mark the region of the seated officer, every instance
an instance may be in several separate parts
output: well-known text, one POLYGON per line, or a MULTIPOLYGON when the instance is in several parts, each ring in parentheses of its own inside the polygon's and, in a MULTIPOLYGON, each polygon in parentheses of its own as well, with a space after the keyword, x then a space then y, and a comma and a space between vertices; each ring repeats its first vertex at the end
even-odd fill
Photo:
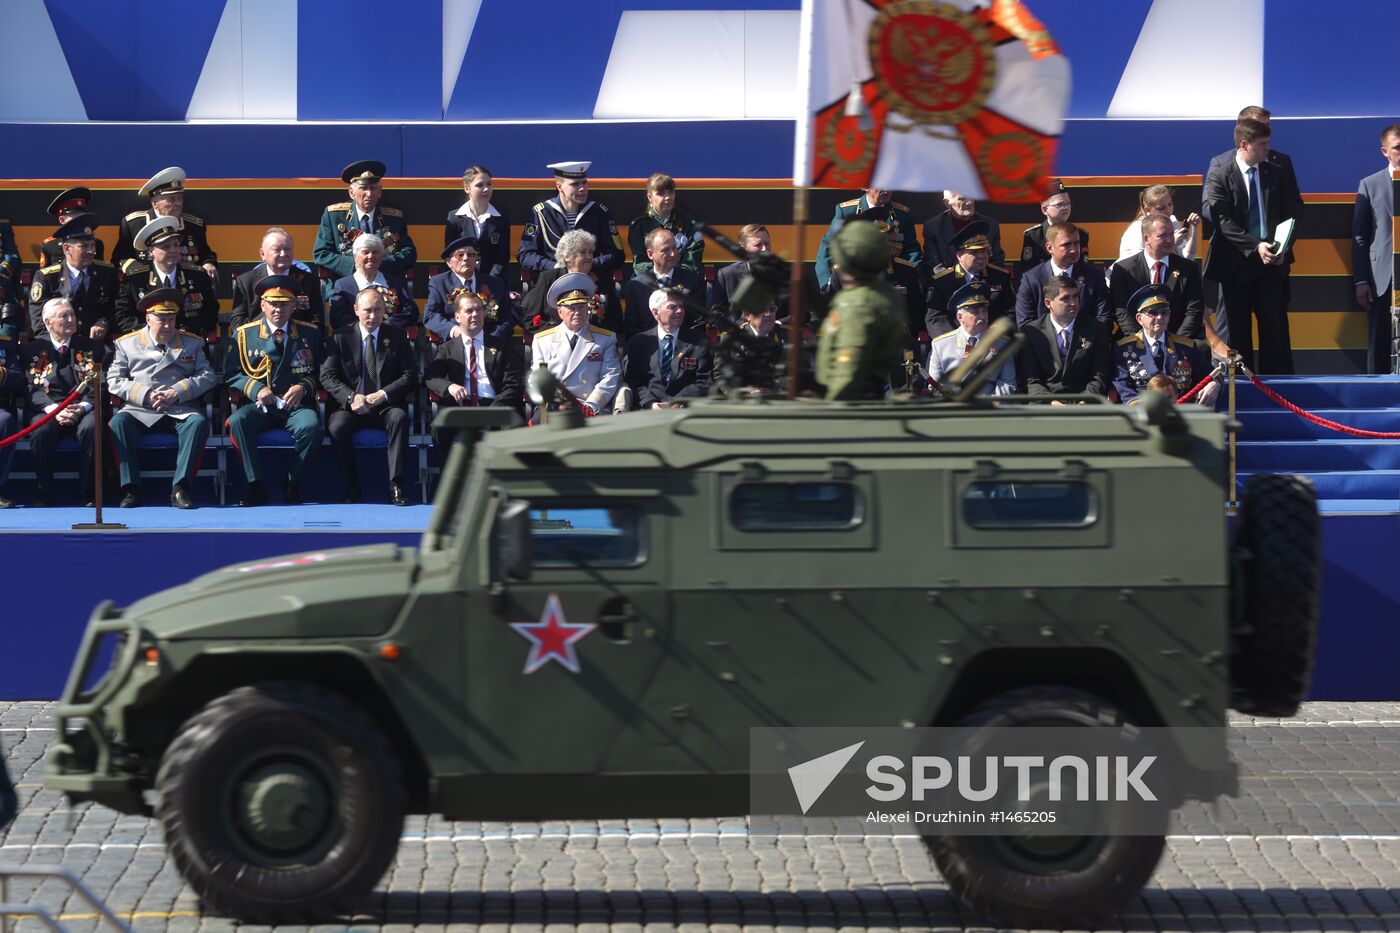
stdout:
POLYGON ((640 409, 655 409, 681 407, 683 399, 704 397, 709 391, 713 373, 713 357, 702 331, 699 339, 689 338, 683 331, 686 312, 683 296, 671 291, 658 289, 652 293, 649 303, 655 326, 632 336, 627 345, 627 367, 625 382, 632 389, 640 409))
POLYGON ((261 506, 268 502, 256 443, 261 433, 281 426, 294 438, 295 452, 283 491, 287 504, 301 504, 299 479, 307 463, 324 436, 316 404, 317 372, 321 355, 321 335, 317 329, 291 320, 296 304, 296 283, 286 276, 268 276, 254 286, 261 299, 262 317, 235 330, 224 368, 226 383, 249 400, 230 415, 228 428, 241 458, 249 488, 240 506, 261 506))
POLYGON ((30 385, 31 424, 57 409, 57 415, 29 436, 38 488, 35 505, 46 508, 53 502, 53 454, 61 436, 75 436, 79 451, 78 461, 82 502, 89 505, 93 500, 92 467, 96 416, 90 395, 81 396, 66 408, 59 410, 59 406, 79 383, 85 379, 105 352, 103 343, 78 333, 78 319, 70 299, 58 296, 45 302, 41 311, 45 336, 36 337, 27 344, 23 365, 30 385))
POLYGON ((385 163, 375 160, 364 160, 347 165, 341 174, 351 200, 328 205, 323 213, 313 249, 314 261, 332 272, 331 281, 352 275, 356 267, 352 253, 360 234, 374 234, 380 238, 383 250, 383 267, 385 272, 397 276, 405 275, 416 261, 416 249, 401 210, 379 206, 382 195, 381 182, 386 173, 385 163))
POLYGON ((136 235, 148 224, 160 216, 171 216, 177 220, 183 252, 183 260, 201 267, 213 283, 218 281, 217 255, 208 246, 206 225, 202 219, 184 212, 184 184, 187 178, 185 171, 178 167, 169 167, 156 174, 137 192, 141 198, 150 197, 150 210, 140 210, 127 214, 123 219, 112 261, 126 274, 131 262, 149 262, 150 256, 140 247, 135 245, 136 235))
POLYGON ((585 415, 592 416, 604 410, 614 399, 621 381, 621 370, 617 353, 616 338, 612 331, 590 326, 589 315, 594 309, 595 287, 590 275, 574 272, 562 276, 549 287, 547 303, 558 314, 561 324, 536 333, 531 346, 531 367, 547 367, 577 400, 585 415))
POLYGON ((455 322, 453 336, 438 346, 435 357, 427 367, 425 381, 428 388, 440 397, 442 404, 476 407, 503 406, 515 410, 524 421, 523 392, 523 349, 519 340, 507 333, 485 331, 490 319, 487 307, 477 293, 465 290, 456 293, 453 303, 455 322))
MULTIPOLYGON (((990 317, 990 288, 985 280, 962 285, 949 299, 959 324, 958 328, 933 339, 931 343, 928 370, 929 379, 936 385, 941 384, 971 353, 988 328, 990 317)), ((1017 384, 1014 360, 1008 355, 1003 364, 992 378, 979 389, 978 395, 1010 395, 1016 392, 1017 384)))
MULTIPOLYGON (((48 205, 47 212, 54 215, 59 225, 66 223, 74 217, 87 212, 91 197, 90 189, 82 186, 68 188, 56 196, 48 205)), ((41 244, 41 267, 61 263, 64 259, 59 239, 51 236, 44 239, 41 244)), ((95 258, 99 260, 105 259, 105 246, 99 238, 95 243, 96 249, 95 258)))
POLYGON ((183 296, 176 288, 157 288, 146 293, 139 306, 145 314, 146 327, 120 337, 114 344, 114 357, 106 375, 109 393, 127 402, 110 420, 110 428, 120 461, 122 491, 121 508, 140 506, 140 438, 149 432, 174 430, 178 438, 177 459, 170 500, 173 506, 187 510, 195 507, 189 491, 211 427, 196 403, 219 382, 206 357, 204 337, 176 329, 183 296))
POLYGON ((54 231, 53 238, 59 242, 64 257, 62 262, 42 268, 34 274, 30 292, 30 323, 33 336, 43 336, 44 328, 41 312, 51 298, 61 297, 69 300, 77 319, 78 330, 86 337, 104 341, 115 328, 115 303, 118 296, 118 277, 116 269, 109 263, 96 260, 96 243, 94 232, 97 225, 97 215, 88 213, 78 215, 54 231))
POLYGON ((922 261, 922 250, 918 241, 916 227, 909 209, 905 204, 892 201, 893 190, 871 188, 865 190, 858 198, 845 201, 838 204, 831 222, 822 239, 816 261, 816 275, 819 285, 824 289, 828 288, 833 273, 829 250, 829 241, 848 219, 872 210, 885 212, 885 220, 899 228, 902 239, 901 256, 917 265, 922 261))
POLYGON ((491 322, 492 329, 509 336, 520 319, 512 306, 510 293, 504 280, 481 270, 479 266, 481 255, 478 241, 473 237, 463 236, 449 243, 440 254, 448 266, 447 271, 429 278, 429 296, 423 314, 423 325, 444 341, 457 338, 460 333, 455 322, 455 307, 451 297, 459 291, 469 291, 482 296, 483 303, 490 302, 496 309, 491 322))
POLYGON ((934 274, 925 295, 925 327, 930 337, 937 337, 957 328, 956 310, 950 303, 952 296, 967 284, 986 283, 989 303, 988 310, 990 318, 994 319, 1015 311, 1015 294, 1009 273, 1003 268, 992 264, 988 228, 980 221, 973 221, 955 234, 950 244, 957 261, 934 274))
POLYGON ((321 381, 337 410, 329 415, 326 426, 346 481, 345 502, 359 502, 360 493, 353 441, 354 432, 363 428, 378 428, 386 431, 391 503, 399 507, 409 504, 404 489, 404 477, 408 459, 409 429, 408 402, 417 388, 417 365, 413 347, 401 330, 385 323, 386 306, 382 290, 369 287, 357 294, 353 307, 358 322, 334 331, 321 367, 321 381))
POLYGON ((135 237, 134 246, 150 257, 149 262, 135 261, 127 264, 125 277, 118 293, 115 316, 119 334, 134 331, 145 323, 140 309, 146 295, 156 289, 173 288, 182 294, 182 305, 175 325, 180 329, 206 337, 217 332, 219 304, 210 278, 197 264, 181 261, 183 247, 177 218, 163 215, 148 223, 135 237))
MULTIPOLYGON (((1141 288, 1129 299, 1127 309, 1135 316, 1140 332, 1120 340, 1114 348, 1115 385, 1121 401, 1129 405, 1138 401, 1153 377, 1162 374, 1172 378, 1177 397, 1190 390, 1209 373, 1210 369, 1192 339, 1169 333, 1166 326, 1172 310, 1170 291, 1166 285, 1149 285, 1141 288)), ((1213 406, 1220 387, 1218 380, 1205 385, 1193 400, 1205 406, 1213 406)))
POLYGON ((335 281, 327 302, 328 318, 333 331, 353 324, 356 319, 354 300, 360 292, 373 286, 384 293, 388 322, 403 329, 417 323, 418 309, 406 281, 402 277, 383 270, 385 248, 382 239, 374 234, 360 234, 355 240, 353 273, 335 281))

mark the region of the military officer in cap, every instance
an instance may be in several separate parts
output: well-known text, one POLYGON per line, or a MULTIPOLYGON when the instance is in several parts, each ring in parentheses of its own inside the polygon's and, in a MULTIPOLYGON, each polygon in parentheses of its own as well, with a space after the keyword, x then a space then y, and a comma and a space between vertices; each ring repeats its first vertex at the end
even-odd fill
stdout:
POLYGON ((209 276, 197 264, 181 261, 183 238, 178 219, 172 216, 161 216, 145 225, 137 234, 133 246, 150 260, 129 262, 116 302, 116 321, 119 334, 135 330, 145 321, 140 309, 145 296, 155 289, 173 288, 183 296, 176 324, 179 329, 208 337, 217 331, 219 303, 209 276))
POLYGON ((816 378, 825 388, 825 398, 843 400, 883 397, 891 373, 901 362, 901 354, 908 341, 905 302, 882 273, 890 265, 890 240, 872 221, 852 220, 832 238, 830 246, 835 268, 843 283, 822 323, 817 346, 816 378))
POLYGON ((536 333, 531 346, 531 368, 546 366, 579 402, 585 414, 591 416, 605 410, 613 401, 622 380, 615 333, 589 324, 596 290, 593 280, 585 273, 568 273, 555 281, 548 290, 548 304, 559 315, 560 325, 536 333))
MULTIPOLYGON (((1040 208, 1045 220, 1024 230, 1019 270, 1025 271, 1051 259, 1046 240, 1050 228, 1056 224, 1069 223, 1072 207, 1070 195, 1060 180, 1055 180, 1047 197, 1041 201, 1040 208)), ((1081 255, 1088 257, 1089 232, 1078 227, 1081 255)))
MULTIPOLYGON (((1139 333, 1121 339, 1114 348, 1114 384, 1123 403, 1131 404, 1139 400, 1149 381, 1160 373, 1172 378, 1177 396, 1184 394, 1202 380, 1210 370, 1193 340, 1167 331, 1167 325, 1171 310, 1171 296, 1167 285, 1147 285, 1135 292, 1130 299, 1127 308, 1135 317, 1141 329, 1139 333)), ((1203 405, 1212 406, 1220 387, 1218 379, 1206 385, 1193 399, 1203 405)))
MULTIPOLYGON (((991 291, 987 282, 982 280, 964 284, 951 296, 949 304, 955 313, 958 327, 931 340, 928 373, 930 381, 936 385, 941 384, 968 356, 987 330, 990 318, 991 291)), ((978 395, 1009 395, 1015 393, 1017 384, 1014 360, 1008 355, 994 376, 979 389, 978 395)))
MULTIPOLYGON (((67 189, 56 196, 48 206, 47 211, 56 217, 58 223, 62 224, 82 213, 86 213, 91 199, 91 190, 83 185, 67 189)), ((64 261, 60 242, 55 237, 51 236, 44 239, 41 244, 41 266, 52 265, 64 261)), ((105 244, 97 238, 95 259, 105 260, 105 244)))
POLYGON ((126 274, 131 262, 149 262, 150 256, 140 247, 135 245, 137 235, 152 221, 161 216, 170 216, 176 218, 184 252, 183 260, 199 266, 214 283, 218 281, 217 256, 208 244, 204 219, 184 212, 184 187, 187 176, 182 168, 169 167, 156 174, 138 191, 139 196, 150 198, 151 209, 131 212, 124 217, 117 245, 114 250, 113 261, 126 274))
POLYGON ((561 235, 575 229, 587 231, 596 238, 596 246, 592 267, 595 274, 610 279, 614 270, 621 267, 624 257, 622 242, 617 226, 606 207, 590 199, 587 174, 592 162, 560 162, 546 166, 553 170, 557 196, 535 204, 520 241, 518 259, 520 266, 537 274, 557 266, 556 248, 561 235))
POLYGON ((1009 271, 990 262, 991 248, 986 223, 973 221, 955 234, 951 242, 956 262, 935 273, 925 294, 925 327, 930 337, 937 337, 956 329, 955 308, 950 302, 954 294, 967 284, 986 283, 989 300, 989 315, 993 319, 1012 313, 1015 307, 1015 295, 1009 271))
POLYGON ((202 335, 178 330, 177 322, 186 296, 175 288, 162 287, 150 290, 140 299, 139 309, 145 314, 145 327, 122 336, 115 341, 113 359, 106 373, 108 392, 127 403, 113 415, 109 425, 120 460, 121 508, 140 506, 140 440, 146 433, 174 431, 177 437, 177 457, 170 502, 179 509, 195 508, 190 491, 211 427, 197 402, 219 383, 205 353, 205 341, 202 335))
POLYGON ((328 300, 332 283, 355 272, 354 245, 356 238, 363 233, 375 234, 383 242, 384 254, 381 267, 385 274, 402 277, 416 263, 416 248, 401 210, 381 205, 382 189, 381 182, 386 173, 385 163, 375 160, 361 160, 346 166, 340 178, 348 185, 349 201, 329 204, 323 213, 313 249, 313 260, 333 273, 326 289, 328 300))
POLYGON ((69 298, 77 316, 80 333, 95 340, 103 340, 116 335, 116 302, 119 292, 117 271, 111 263, 96 260, 96 241, 93 232, 97 224, 96 214, 86 213, 74 217, 54 231, 53 238, 61 243, 63 261, 40 269, 34 276, 30 291, 30 325, 34 336, 44 335, 43 307, 50 298, 59 297, 69 298))
POLYGON ((228 428, 241 457, 249 488, 239 506, 259 506, 269 502, 256 443, 261 433, 281 426, 294 438, 295 452, 283 491, 287 504, 301 504, 299 481, 305 466, 322 440, 323 431, 316 403, 317 377, 323 351, 320 330, 292 320, 297 294, 295 281, 285 276, 268 276, 255 286, 264 316, 241 327, 235 332, 224 367, 227 384, 249 400, 229 417, 228 428))
POLYGON ((824 290, 829 288, 832 272, 829 248, 829 241, 842 227, 847 220, 857 216, 865 216, 871 220, 881 212, 885 215, 882 219, 898 228, 901 239, 900 257, 917 265, 922 261, 922 250, 918 242, 916 226, 906 205, 892 200, 893 190, 871 188, 865 190, 858 198, 845 201, 838 204, 833 218, 821 242, 816 262, 816 274, 819 284, 824 290), (873 216, 867 212, 878 212, 873 216))

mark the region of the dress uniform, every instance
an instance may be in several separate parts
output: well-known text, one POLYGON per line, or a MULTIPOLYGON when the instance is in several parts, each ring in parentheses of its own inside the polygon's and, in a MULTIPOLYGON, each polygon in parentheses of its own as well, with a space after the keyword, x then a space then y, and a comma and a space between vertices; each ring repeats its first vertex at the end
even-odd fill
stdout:
MULTIPOLYGON (((314 262, 332 271, 331 282, 354 273, 353 242, 362 233, 374 233, 383 240, 385 252, 381 268, 387 274, 404 276, 416 261, 416 248, 401 210, 381 205, 375 196, 371 212, 364 214, 353 200, 330 204, 324 209, 315 241, 313 254, 314 262)), ((351 164, 343 170, 341 178, 349 186, 378 192, 386 172, 385 163, 375 160, 363 160, 351 164)))
POLYGON ((922 261, 923 252, 918 241, 917 230, 908 206, 891 200, 885 207, 870 204, 864 193, 860 197, 842 202, 837 207, 833 218, 821 242, 816 262, 816 274, 820 287, 827 289, 833 273, 828 240, 838 232, 847 220, 874 210, 885 213, 883 219, 897 226, 900 231, 902 246, 899 256, 917 265, 922 261))
MULTIPOLYGON (((621 267, 624 259, 622 240, 616 225, 606 207, 595 201, 587 201, 571 222, 558 196, 534 204, 529 221, 522 232, 518 255, 519 266, 538 274, 556 266, 556 248, 559 238, 571 229, 583 230, 593 234, 596 240, 593 269, 596 274, 611 277, 613 270, 621 267)), ((592 162, 565 162, 548 165, 557 179, 585 179, 592 162)))
MULTIPOLYGON (((219 303, 209 276, 200 266, 190 262, 180 262, 169 273, 164 273, 149 261, 129 263, 116 301, 115 318, 117 331, 123 333, 136 330, 144 325, 144 317, 141 311, 144 300, 153 291, 164 288, 174 288, 181 296, 176 324, 178 329, 206 337, 217 332, 219 303)), ((151 221, 137 235, 133 245, 144 254, 153 246, 159 246, 179 239, 181 233, 176 218, 165 216, 151 221)))
POLYGON ((261 433, 281 427, 294 437, 295 451, 285 486, 285 500, 290 504, 300 504, 299 477, 322 440, 323 431, 316 402, 317 378, 322 352, 321 334, 317 329, 291 320, 296 298, 295 283, 283 276, 270 276, 257 283, 256 290, 261 300, 275 307, 258 320, 244 325, 235 332, 224 367, 227 384, 249 399, 229 417, 228 426, 250 486, 240 506, 264 505, 268 500, 256 444, 261 433), (284 403, 285 394, 298 384, 304 391, 293 405, 284 403), (272 392, 259 404, 258 397, 265 388, 272 392))
POLYGON ((206 355, 203 336, 178 330, 175 323, 186 296, 176 289, 159 288, 148 291, 140 301, 139 310, 167 321, 158 327, 147 326, 122 336, 114 343, 112 363, 106 373, 109 393, 127 403, 114 414, 109 424, 119 458, 123 508, 140 505, 140 438, 149 432, 173 429, 177 437, 177 457, 170 503, 180 509, 194 508, 189 491, 211 427, 196 403, 219 383, 206 355), (150 392, 162 389, 172 390, 177 399, 159 408, 151 402, 150 392))
MULTIPOLYGON (((78 214, 87 212, 91 199, 90 188, 83 186, 76 186, 65 190, 56 196, 48 205, 47 212, 55 216, 57 223, 62 224, 78 214)), ((41 267, 61 263, 64 258, 60 243, 55 237, 51 236, 44 239, 41 244, 41 267)), ((105 260, 105 245, 99 238, 96 242, 96 259, 105 260)))
MULTIPOLYGON (((531 345, 531 367, 547 367, 569 392, 585 406, 586 414, 597 414, 611 404, 622 380, 615 333, 611 331, 591 326, 585 317, 578 331, 572 331, 563 324, 536 333, 531 345)), ((556 280, 549 288, 547 303, 556 310, 591 305, 595 292, 594 282, 587 274, 569 273, 556 280)))
MULTIPOLYGON (((26 383, 21 365, 20 348, 16 337, 0 333, 0 442, 15 433, 18 426, 18 414, 16 410, 25 390, 26 383)), ((14 503, 4 494, 14 449, 12 445, 0 450, 0 509, 11 508, 14 503)))
MULTIPOLYGON (((87 337, 95 326, 105 328, 110 336, 115 336, 115 305, 119 290, 117 272, 111 263, 94 260, 85 269, 75 270, 64 261, 43 268, 36 272, 31 283, 29 316, 32 333, 37 337, 45 332, 42 316, 43 303, 54 297, 67 297, 73 304, 78 320, 80 334, 87 337)), ((79 214, 55 230, 53 237, 62 243, 89 243, 95 241, 93 233, 97 219, 93 213, 79 214)))
POLYGON ((986 225, 975 220, 957 233, 951 243, 957 261, 935 273, 926 290, 924 325, 930 337, 937 337, 956 329, 958 325, 953 307, 950 302, 955 292, 974 282, 986 284, 989 300, 989 313, 992 320, 1015 311, 1015 294, 1009 271, 990 262, 990 241, 986 225), (980 272, 971 271, 963 265, 962 253, 973 254, 966 261, 974 269, 979 259, 987 258, 987 262, 980 272))
POLYGON ((0 277, 0 335, 12 337, 17 337, 24 327, 25 321, 25 313, 18 300, 19 293, 16 289, 14 281, 7 277, 0 277))
MULTIPOLYGON (((1153 376, 1164 374, 1170 377, 1179 396, 1190 390, 1208 374, 1209 369, 1193 340, 1167 331, 1164 322, 1159 337, 1154 340, 1148 334, 1146 325, 1136 334, 1119 340, 1114 348, 1114 384, 1121 402, 1130 404, 1138 400, 1153 376)), ((1166 287, 1149 285, 1138 290, 1130 299, 1128 307, 1134 317, 1156 308, 1170 311, 1170 297, 1166 287)))
MULTIPOLYGON (((958 320, 958 327, 931 340, 928 368, 929 380, 940 385, 970 354, 987 329, 991 296, 990 287, 986 281, 963 284, 950 298, 949 304, 958 320)), ((1015 393, 1017 385, 1014 360, 1008 355, 993 377, 978 390, 978 395, 1009 395, 1015 393)), ((995 360, 997 350, 988 355, 988 360, 995 360)))
MULTIPOLYGON (((150 262, 149 254, 135 244, 136 237, 146 225, 160 216, 153 208, 131 212, 124 217, 112 260, 125 274, 132 262, 150 262)), ((217 255, 208 244, 205 220, 181 210, 176 218, 179 222, 179 231, 184 249, 184 260, 202 266, 210 264, 217 266, 217 255)), ((138 192, 140 197, 148 197, 153 200, 179 192, 182 198, 187 176, 182 168, 170 167, 154 175, 138 192)))

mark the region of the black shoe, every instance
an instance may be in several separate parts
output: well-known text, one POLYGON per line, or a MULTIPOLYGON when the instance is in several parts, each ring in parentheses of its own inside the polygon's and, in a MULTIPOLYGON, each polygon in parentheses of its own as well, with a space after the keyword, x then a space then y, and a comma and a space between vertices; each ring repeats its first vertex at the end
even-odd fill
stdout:
POLYGON ((409 502, 404 493, 403 483, 395 481, 390 483, 390 503, 396 506, 407 506, 409 502))
POLYGON ((291 505, 302 504, 303 501, 299 489, 299 484, 295 480, 288 479, 284 487, 284 499, 285 503, 291 505))
POLYGON ((139 507, 142 503, 142 499, 139 490, 133 486, 123 487, 123 495, 120 502, 120 508, 132 508, 139 507))
POLYGON ((240 507, 254 507, 268 504, 268 496, 265 488, 261 482, 254 481, 249 484, 245 497, 239 503, 240 507))
POLYGON ((187 510, 195 508, 192 498, 184 486, 174 486, 171 495, 171 503, 174 507, 187 510))
POLYGON ((0 509, 7 509, 11 508, 15 505, 14 501, 7 497, 2 489, 0 489, 0 509))
POLYGON ((345 493, 343 501, 348 504, 354 504, 361 502, 361 495, 360 490, 357 484, 348 484, 345 493))

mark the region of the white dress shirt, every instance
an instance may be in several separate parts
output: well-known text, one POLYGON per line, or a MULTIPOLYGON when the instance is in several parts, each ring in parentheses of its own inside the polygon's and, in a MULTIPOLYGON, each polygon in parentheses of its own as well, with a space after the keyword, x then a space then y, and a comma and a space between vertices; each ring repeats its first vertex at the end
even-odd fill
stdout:
MULTIPOLYGON (((496 392, 489 379, 486 363, 487 357, 483 329, 474 336, 468 336, 465 332, 461 334, 460 338, 463 344, 463 355, 465 374, 465 379, 470 380, 470 364, 472 347, 475 346, 477 361, 477 395, 480 400, 493 400, 496 396, 496 392)), ((470 395, 470 384, 466 386, 470 395)))

